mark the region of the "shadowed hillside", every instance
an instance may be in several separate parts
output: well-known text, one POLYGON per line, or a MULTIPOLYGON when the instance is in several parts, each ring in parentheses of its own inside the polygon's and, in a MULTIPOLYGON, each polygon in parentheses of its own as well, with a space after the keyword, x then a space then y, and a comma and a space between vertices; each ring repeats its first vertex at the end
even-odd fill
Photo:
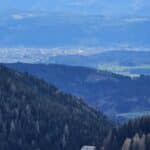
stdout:
POLYGON ((31 150, 35 149, 42 150, 50 150, 48 149, 57 150, 79 150, 81 146, 89 144, 100 146, 102 140, 106 134, 110 125, 105 116, 100 113, 89 107, 85 104, 79 99, 70 95, 64 94, 57 89, 53 86, 47 84, 43 81, 35 78, 26 74, 19 73, 15 71, 6 68, 0 65, 0 142, 0 150, 31 150))
POLYGON ((137 78, 132 78, 114 74, 109 72, 104 71, 100 71, 93 69, 81 67, 74 67, 59 65, 52 64, 48 65, 40 64, 8 64, 7 66, 11 67, 20 71, 25 72, 31 73, 31 74, 43 79, 49 83, 52 83, 64 91, 84 98, 88 104, 102 110, 104 112, 110 116, 113 116, 129 118, 149 113, 150 109, 150 105, 149 101, 150 97, 150 76, 141 76, 137 78))
POLYGON ((150 117, 148 116, 140 118, 133 120, 131 120, 127 123, 121 126, 114 129, 110 132, 108 136, 105 140, 104 143, 104 150, 140 150, 149 150, 150 148, 150 117))

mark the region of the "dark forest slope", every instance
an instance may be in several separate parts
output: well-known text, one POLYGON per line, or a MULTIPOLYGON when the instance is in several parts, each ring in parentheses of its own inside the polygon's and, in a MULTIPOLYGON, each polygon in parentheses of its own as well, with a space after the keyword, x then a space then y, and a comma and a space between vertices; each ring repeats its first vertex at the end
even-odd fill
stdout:
POLYGON ((150 150, 150 116, 147 116, 133 120, 130 120, 129 122, 117 128, 113 129, 105 140, 104 143, 105 150, 150 150))
POLYGON ((100 113, 89 107, 80 100, 70 95, 64 94, 57 89, 53 86, 47 84, 43 81, 35 78, 26 74, 19 73, 15 71, 6 68, 0 65, 0 150, 31 150, 35 149, 48 150, 79 150, 82 145, 87 145, 87 144, 100 146, 103 138, 106 134, 110 125, 104 115, 100 113))
POLYGON ((6 64, 10 67, 23 72, 27 72, 38 77, 43 79, 49 83, 52 83, 64 91, 84 98, 89 105, 95 106, 101 109, 101 110, 109 115, 117 115, 122 117, 128 117, 134 115, 139 115, 150 112, 150 76, 141 76, 138 78, 132 78, 114 74, 109 72, 104 71, 100 71, 93 69, 81 67, 76 67, 52 64, 48 65, 42 64, 6 64))

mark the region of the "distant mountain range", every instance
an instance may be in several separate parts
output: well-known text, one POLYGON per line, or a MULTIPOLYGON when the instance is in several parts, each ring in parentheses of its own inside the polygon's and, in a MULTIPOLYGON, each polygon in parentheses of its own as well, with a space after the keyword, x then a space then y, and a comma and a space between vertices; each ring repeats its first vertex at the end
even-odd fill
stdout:
POLYGON ((48 82, 53 84, 61 89, 65 92, 84 98, 88 104, 101 110, 111 117, 127 118, 131 118, 136 116, 140 116, 144 114, 149 114, 150 110, 150 101, 149 103, 150 95, 150 76, 141 76, 136 78, 132 78, 114 74, 106 71, 101 71, 93 69, 81 67, 75 67, 59 65, 49 64, 51 65, 37 64, 23 64, 17 63, 19 64, 5 64, 9 67, 17 70, 23 72, 27 72, 48 82))
POLYGON ((93 54, 90 55, 90 51, 86 56, 86 53, 82 55, 77 54, 67 55, 61 55, 49 57, 49 62, 59 64, 71 65, 76 66, 82 66, 94 68, 104 70, 110 71, 121 74, 128 75, 139 75, 141 74, 150 75, 150 51, 123 51, 119 50, 121 51, 111 51, 93 54))
POLYGON ((50 49, 36 48, 0 48, 0 62, 3 63, 15 63, 20 62, 24 63, 43 64, 50 64, 48 63, 57 64, 62 64, 74 66, 80 66, 94 68, 100 70, 110 71, 119 74, 121 74, 129 76, 138 76, 142 74, 146 75, 150 75, 150 51, 145 48, 143 52, 140 48, 136 49, 133 48, 131 51, 127 50, 121 51, 122 50, 115 51, 115 49, 110 51, 106 51, 106 52, 101 49, 92 48, 86 49, 79 49, 73 48, 75 49, 55 48, 50 49))
POLYGON ((107 64, 125 66, 129 66, 130 67, 135 66, 150 65, 150 60, 148 59, 150 56, 150 51, 120 51, 115 51, 98 52, 95 54, 90 54, 90 52, 86 54, 86 50, 85 49, 85 54, 84 56, 84 52, 80 54, 73 54, 67 55, 63 54, 54 56, 49 56, 49 62, 53 62, 53 63, 70 65, 79 66, 85 66, 94 68, 98 68, 101 65, 107 64))

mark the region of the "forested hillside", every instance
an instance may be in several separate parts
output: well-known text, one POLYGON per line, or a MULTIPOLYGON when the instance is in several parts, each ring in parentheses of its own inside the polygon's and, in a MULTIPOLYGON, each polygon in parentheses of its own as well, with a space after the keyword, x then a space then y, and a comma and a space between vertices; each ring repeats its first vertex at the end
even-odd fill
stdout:
POLYGON ((75 97, 61 92, 53 86, 47 84, 42 80, 37 79, 27 74, 23 74, 6 68, 1 65, 0 68, 0 149, 3 150, 69 150, 78 150, 84 145, 95 145, 98 147, 102 144, 102 140, 107 133, 109 128, 112 127, 110 123, 102 113, 98 112, 93 109, 89 107, 80 100, 75 97))
POLYGON ((95 145, 98 149, 100 148, 106 150, 149 150, 150 146, 150 118, 149 116, 138 119, 132 120, 125 124, 120 126, 114 127, 111 122, 107 120, 107 119, 102 113, 95 110, 86 105, 82 100, 70 95, 63 93, 59 90, 53 86, 46 83, 43 80, 37 79, 27 73, 24 74, 7 68, 1 65, 0 68, 0 138, 1 140, 0 145, 0 149, 5 150, 34 150, 32 149, 47 150, 51 149, 54 150, 79 150, 84 145, 95 145))
POLYGON ((123 118, 128 118, 136 116, 140 116, 144 114, 150 114, 150 77, 142 75, 136 78, 132 78, 115 74, 105 71, 100 71, 93 69, 81 67, 76 67, 60 65, 51 64, 47 65, 43 64, 23 64, 17 63, 19 64, 7 64, 7 66, 23 72, 27 72, 38 77, 43 79, 49 83, 52 83, 64 91, 84 98, 88 104, 97 108, 101 110, 110 116, 115 116, 123 118))
POLYGON ((138 119, 132 120, 125 124, 116 128, 111 131, 106 139, 105 138, 104 145, 104 149, 107 150, 150 150, 150 116, 146 116, 138 119))

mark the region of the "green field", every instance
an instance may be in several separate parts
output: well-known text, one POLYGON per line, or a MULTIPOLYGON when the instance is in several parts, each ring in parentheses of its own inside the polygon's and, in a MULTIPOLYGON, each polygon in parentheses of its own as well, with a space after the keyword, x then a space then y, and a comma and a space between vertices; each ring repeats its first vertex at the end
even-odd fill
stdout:
POLYGON ((150 115, 150 111, 144 111, 142 112, 133 112, 127 113, 117 114, 116 117, 122 117, 128 119, 133 119, 141 116, 150 115))
POLYGON ((117 65, 113 64, 114 65, 110 64, 100 64, 102 65, 98 65, 98 69, 103 70, 109 71, 119 74, 130 76, 139 76, 139 74, 143 74, 144 74, 144 72, 143 70, 143 73, 141 73, 143 69, 144 70, 145 70, 149 71, 149 75, 150 73, 150 65, 146 65, 134 66, 123 66, 116 64, 117 65), (139 69, 139 73, 138 72, 139 69))

